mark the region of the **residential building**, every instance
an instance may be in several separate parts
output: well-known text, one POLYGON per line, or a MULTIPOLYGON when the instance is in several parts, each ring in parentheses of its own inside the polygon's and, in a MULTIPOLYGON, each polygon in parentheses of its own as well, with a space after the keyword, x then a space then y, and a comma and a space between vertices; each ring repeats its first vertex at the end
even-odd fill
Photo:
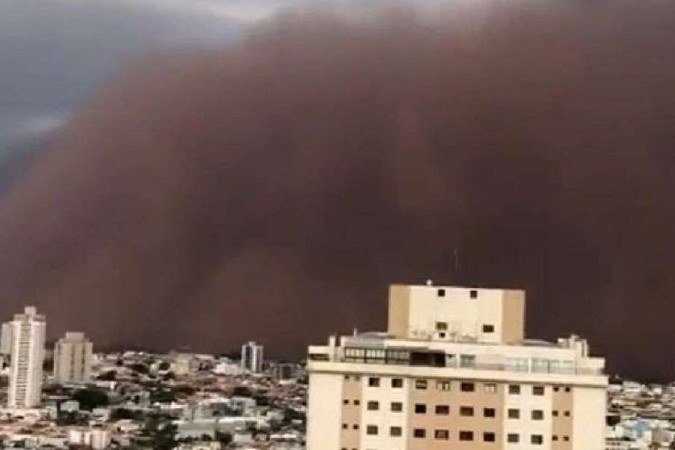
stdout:
POLYGON ((309 346, 307 368, 309 374, 307 450, 373 449, 402 450, 431 450, 452 448, 456 450, 504 449, 525 450, 596 450, 604 448, 607 377, 603 373, 604 359, 590 356, 587 342, 575 336, 554 343, 525 339, 525 292, 520 290, 471 288, 427 285, 392 285, 389 292, 389 319, 387 332, 329 338, 328 346, 309 346))
POLYGON ((263 369, 263 354, 264 350, 262 345, 255 344, 257 343, 253 341, 243 344, 241 351, 241 367, 245 370, 255 373, 260 373, 263 369))
POLYGON ((12 326, 12 322, 6 322, 2 324, 0 339, 0 355, 4 356, 8 356, 11 354, 12 342, 12 332, 13 328, 12 326))
POLYGON ((54 376, 56 381, 60 383, 80 383, 89 381, 91 377, 91 369, 93 346, 92 342, 85 338, 84 333, 78 332, 67 332, 65 336, 57 341, 54 348, 54 376))
POLYGON ((27 306, 22 314, 16 314, 12 323, 12 341, 10 375, 10 383, 8 395, 8 408, 31 408, 40 405, 43 371, 44 348, 46 329, 46 321, 44 315, 38 314, 35 307, 27 306))

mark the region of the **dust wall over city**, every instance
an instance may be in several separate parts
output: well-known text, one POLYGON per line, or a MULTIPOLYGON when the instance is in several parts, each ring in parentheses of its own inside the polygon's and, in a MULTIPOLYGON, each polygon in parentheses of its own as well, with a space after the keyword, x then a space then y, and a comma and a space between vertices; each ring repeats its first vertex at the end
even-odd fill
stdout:
POLYGON ((300 355, 305 344, 320 342, 330 333, 384 328, 387 283, 434 280, 439 283, 527 288, 528 334, 548 338, 575 331, 591 339, 592 349, 609 356, 613 369, 632 375, 668 377, 672 368, 674 300, 675 158, 675 6, 669 2, 460 1, 442 6, 297 9, 251 29, 241 41, 222 50, 146 55, 99 89, 52 142, 51 147, 0 200, 0 309, 5 318, 29 301, 47 312, 52 335, 71 328, 85 330, 99 344, 129 343, 163 349, 181 347, 223 352, 250 338, 263 342, 274 355, 300 355))

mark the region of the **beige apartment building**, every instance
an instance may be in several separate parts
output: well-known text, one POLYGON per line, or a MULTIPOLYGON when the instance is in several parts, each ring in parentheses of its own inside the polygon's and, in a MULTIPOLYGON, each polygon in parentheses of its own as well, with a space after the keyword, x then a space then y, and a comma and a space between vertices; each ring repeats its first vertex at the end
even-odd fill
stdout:
POLYGON ((604 448, 607 377, 603 373, 605 359, 590 357, 587 341, 574 336, 552 343, 524 338, 525 292, 519 290, 485 289, 432 285, 392 285, 389 292, 389 320, 387 333, 369 333, 330 338, 327 346, 310 346, 308 355, 309 391, 307 448, 313 450, 596 450, 604 448))
POLYGON ((93 344, 85 337, 84 333, 78 332, 67 332, 65 336, 57 341, 54 348, 54 377, 57 382, 62 383, 85 383, 90 381, 93 348, 93 344))

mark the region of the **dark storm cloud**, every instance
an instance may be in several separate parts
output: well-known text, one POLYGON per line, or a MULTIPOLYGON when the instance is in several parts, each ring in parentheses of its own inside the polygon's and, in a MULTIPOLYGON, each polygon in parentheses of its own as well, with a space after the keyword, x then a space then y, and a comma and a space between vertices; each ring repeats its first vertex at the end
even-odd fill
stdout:
POLYGON ((384 327, 386 284, 432 279, 469 285, 522 287, 528 289, 528 333, 549 338, 575 331, 589 337, 594 348, 609 357, 613 367, 631 375, 668 377, 675 352, 671 350, 674 282, 669 270, 675 261, 673 196, 675 7, 663 2, 513 2, 458 3, 442 10, 387 9, 367 16, 347 10, 286 15, 227 50, 151 56, 119 76, 80 109, 56 145, 0 203, 0 287, 5 315, 29 299, 48 312, 53 329, 84 328, 100 343, 126 341, 166 348, 182 345, 221 351, 251 337, 262 341, 278 353, 299 353, 308 342, 322 341, 330 331, 384 327))
POLYGON ((75 107, 87 97, 97 85, 101 84, 129 60, 148 50, 186 49, 226 44, 238 35, 242 20, 263 15, 275 5, 257 0, 247 5, 238 0, 100 0, 95 1, 73 0, 48 1, 34 0, 3 0, 0 4, 0 172, 6 159, 15 160, 14 150, 29 144, 24 143, 62 125, 75 107))

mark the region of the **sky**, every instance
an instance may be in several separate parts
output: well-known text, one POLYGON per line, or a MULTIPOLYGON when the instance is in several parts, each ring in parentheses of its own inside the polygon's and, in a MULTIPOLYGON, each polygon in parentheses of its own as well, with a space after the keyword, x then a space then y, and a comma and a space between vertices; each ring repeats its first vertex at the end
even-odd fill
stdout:
POLYGON ((528 290, 528 335, 549 339, 575 332, 590 339, 592 352, 606 356, 611 371, 649 379, 671 380, 675 357, 672 346, 675 284, 669 270, 675 262, 675 176, 674 6, 664 2, 462 1, 408 5, 383 3, 302 5, 261 2, 117 0, 43 2, 10 0, 0 3, 0 60, 12 62, 0 74, 0 253, 0 314, 7 317, 29 301, 48 314, 51 336, 75 329, 87 332, 99 346, 122 345, 228 352, 248 339, 263 342, 272 355, 300 357, 308 344, 323 342, 328 334, 385 327, 387 284, 397 282, 521 288, 528 290))
POLYGON ((76 107, 118 70, 139 56, 151 51, 175 51, 226 45, 242 32, 242 27, 270 16, 281 6, 279 2, 266 0, 61 0, 54 2, 35 0, 5 0, 0 5, 0 59, 3 63, 0 79, 0 159, 7 156, 11 144, 40 135, 63 125, 76 107))

